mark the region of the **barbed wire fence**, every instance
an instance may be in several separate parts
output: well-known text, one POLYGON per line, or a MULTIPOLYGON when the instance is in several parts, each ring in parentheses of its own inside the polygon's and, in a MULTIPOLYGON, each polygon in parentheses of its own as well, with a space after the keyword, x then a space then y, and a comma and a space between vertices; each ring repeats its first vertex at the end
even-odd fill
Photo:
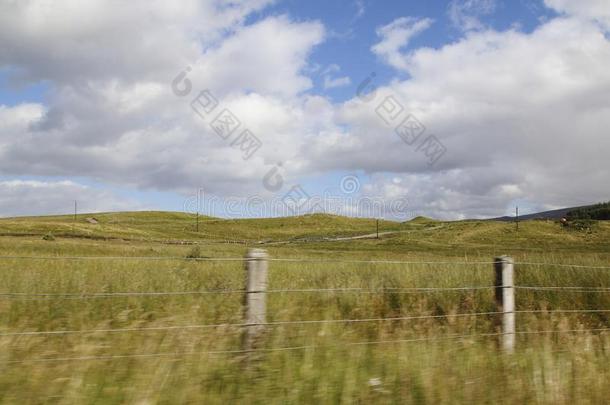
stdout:
POLYGON ((301 350, 323 348, 329 345, 309 345, 269 348, 260 347, 256 344, 265 329, 282 326, 323 324, 347 324, 393 322, 416 320, 497 316, 501 318, 501 331, 486 333, 458 334, 419 338, 338 343, 337 346, 356 346, 459 339, 497 337, 504 353, 514 353, 516 344, 514 339, 519 335, 527 335, 563 333, 608 332, 610 328, 569 329, 553 330, 517 330, 515 315, 520 314, 610 314, 610 309, 567 309, 547 310, 515 309, 515 295, 517 290, 550 291, 566 291, 580 293, 610 293, 610 287, 514 285, 514 266, 543 266, 560 268, 610 270, 610 266, 592 266, 576 264, 528 262, 515 262, 508 256, 497 257, 492 261, 412 261, 390 260, 355 260, 300 258, 270 258, 264 249, 250 249, 245 257, 190 258, 163 256, 126 257, 108 256, 0 256, 0 261, 13 260, 51 260, 74 261, 107 260, 170 261, 217 262, 244 262, 246 270, 246 280, 244 289, 219 289, 188 291, 177 291, 73 293, 42 293, 0 292, 0 299, 39 300, 81 300, 111 298, 204 295, 238 295, 243 298, 244 310, 243 322, 235 323, 201 324, 165 326, 64 330, 20 331, 0 331, 0 337, 80 335, 102 333, 128 333, 198 329, 231 328, 244 331, 243 345, 240 349, 197 352, 177 352, 46 358, 4 361, 0 364, 10 364, 63 361, 106 360, 125 358, 141 358, 172 357, 196 354, 205 355, 238 354, 301 350), (374 317, 368 318, 267 321, 267 294, 329 293, 377 294, 381 293, 418 294, 474 291, 494 290, 496 311, 458 313, 437 315, 418 315, 395 317, 374 317), (451 287, 390 287, 376 288, 354 287, 319 288, 268 288, 268 263, 288 263, 300 263, 390 264, 407 265, 493 265, 495 280, 494 285, 451 287))

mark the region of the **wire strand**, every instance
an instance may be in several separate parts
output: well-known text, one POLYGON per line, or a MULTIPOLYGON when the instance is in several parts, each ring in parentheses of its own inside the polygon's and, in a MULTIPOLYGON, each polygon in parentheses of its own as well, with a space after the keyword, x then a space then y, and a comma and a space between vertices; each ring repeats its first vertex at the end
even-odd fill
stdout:
POLYGON ((584 265, 570 264, 550 263, 528 262, 515 262, 515 265, 522 265, 543 266, 564 267, 577 268, 600 269, 610 269, 610 266, 594 266, 584 265))
POLYGON ((318 258, 269 258, 268 261, 283 262, 321 262, 355 264, 429 264, 433 265, 446 264, 469 265, 490 265, 494 263, 493 261, 480 261, 482 262, 474 261, 411 261, 389 260, 351 260, 318 258))
MULTIPOLYGON (((268 293, 272 294, 283 293, 354 293, 375 294, 393 292, 393 293, 410 294, 437 292, 452 292, 486 290, 500 288, 496 286, 470 286, 468 287, 424 287, 402 288, 397 287, 383 288, 344 287, 338 288, 298 289, 273 289, 257 291, 249 291, 242 289, 237 289, 190 291, 144 292, 82 293, 0 293, 0 298, 19 298, 26 300, 79 299, 155 296, 175 296, 198 295, 231 294, 256 293, 268 293)), ((610 292, 610 288, 606 287, 553 286, 515 286, 511 288, 517 289, 539 291, 567 291, 583 293, 601 293, 610 292)))
MULTIPOLYGON (((191 258, 172 256, 0 256, 0 260, 4 259, 11 260, 110 260, 144 260, 161 261, 165 260, 170 261, 244 261, 252 260, 246 257, 229 257, 207 258, 191 258)), ((323 263, 327 262, 353 264, 423 264, 438 265, 443 264, 474 265, 493 264, 493 261, 484 261, 480 262, 474 261, 411 261, 389 260, 350 260, 319 258, 268 258, 267 261, 284 262, 305 262, 314 263, 319 262, 323 263)))
POLYGON ((276 293, 317 292, 351 292, 374 293, 394 292, 403 293, 433 292, 436 291, 456 291, 479 290, 493 289, 496 286, 472 286, 468 287, 430 287, 396 288, 392 287, 388 288, 362 288, 358 287, 334 288, 308 289, 275 289, 267 290, 266 292, 276 293))
POLYGON ((187 329, 194 329, 232 327, 267 326, 271 327, 293 325, 316 324, 349 323, 367 323, 371 322, 416 320, 427 319, 433 319, 451 317, 462 317, 473 316, 496 315, 503 312, 479 312, 477 313, 468 313, 437 315, 428 315, 386 318, 339 319, 313 320, 280 321, 260 323, 233 323, 194 325, 160 327, 138 328, 110 329, 76 330, 52 331, 14 332, 4 333, 0 333, 0 337, 35 335, 49 335, 72 334, 105 333, 122 332, 157 331, 187 329))
POLYGON ((583 292, 587 293, 592 292, 610 292, 610 288, 604 287, 589 287, 567 286, 514 286, 515 289, 529 290, 542 291, 560 291, 583 292))
POLYGON ((242 289, 236 289, 234 290, 215 290, 193 291, 159 292, 125 292, 103 293, 93 293, 89 294, 77 293, 0 293, 0 298, 26 298, 35 297, 33 300, 66 299, 87 299, 102 298, 125 297, 156 296, 206 295, 221 294, 232 294, 243 293, 246 291, 242 289))
POLYGON ((593 329, 550 330, 532 331, 517 331, 513 333, 496 332, 492 333, 465 334, 446 336, 430 337, 407 339, 370 341, 358 342, 345 342, 333 345, 308 345, 274 348, 231 350, 201 351, 133 354, 100 356, 86 356, 54 358, 45 358, 18 360, 12 360, 0 362, 0 364, 15 364, 49 362, 101 360, 110 360, 131 358, 177 357, 191 355, 211 355, 234 354, 260 353, 301 350, 356 346, 391 344, 446 340, 491 337, 512 334, 516 335, 539 334, 568 333, 599 332, 609 331, 610 328, 597 328, 593 329))
POLYGON ((165 261, 163 260, 172 261, 237 261, 241 262, 251 260, 243 257, 225 257, 209 258, 205 257, 199 258, 192 258, 173 256, 0 256, 0 260, 6 259, 9 260, 83 260, 141 260, 145 261, 149 260, 154 261, 165 261))
POLYGON ((169 296, 192 295, 221 294, 256 293, 346 293, 354 292, 357 293, 367 293, 374 294, 390 292, 401 293, 418 293, 444 291, 462 291, 491 289, 496 288, 493 286, 475 286, 471 287, 433 287, 411 288, 362 288, 358 287, 336 288, 304 289, 271 289, 263 291, 249 291, 242 289, 212 290, 194 291, 158 292, 125 292, 103 293, 92 293, 88 294, 82 293, 0 293, 0 298, 29 298, 34 297, 34 300, 47 300, 56 298, 65 299, 83 299, 144 296, 169 296))
MULTIPOLYGON (((157 260, 204 261, 246 261, 250 258, 238 257, 198 258, 191 258, 172 256, 0 256, 0 260, 8 259, 25 260, 157 260)), ((468 265, 485 265, 494 264, 494 261, 412 261, 390 260, 352 260, 317 258, 269 258, 268 261, 285 262, 320 262, 374 264, 427 264, 436 265, 445 264, 468 265)), ((577 268, 604 269, 610 269, 610 266, 596 266, 572 264, 533 262, 524 262, 516 261, 515 265, 547 266, 577 268)))
MULTIPOLYGON (((228 323, 193 325, 163 326, 156 327, 104 329, 74 330, 40 331, 34 331, 12 332, 0 333, 0 337, 21 336, 54 335, 81 334, 108 333, 139 332, 195 329, 218 328, 238 328, 254 326, 267 326, 272 327, 294 325, 317 324, 350 323, 393 322, 411 320, 438 319, 447 318, 478 316, 487 316, 504 314, 507 312, 495 311, 488 312, 480 312, 434 315, 428 315, 382 318, 340 319, 306 320, 282 321, 259 323, 228 323)), ((610 309, 595 310, 583 309, 577 310, 518 310, 513 312, 519 314, 537 314, 541 313, 546 314, 571 313, 609 313, 610 309)))

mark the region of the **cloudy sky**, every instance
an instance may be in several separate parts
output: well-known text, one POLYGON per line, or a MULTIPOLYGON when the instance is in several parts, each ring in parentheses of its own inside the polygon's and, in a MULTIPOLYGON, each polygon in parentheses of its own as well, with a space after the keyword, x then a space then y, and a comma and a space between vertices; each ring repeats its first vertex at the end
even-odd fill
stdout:
POLYGON ((584 204, 610 199, 610 3, 606 0, 393 0, 274 0, 132 0, 0 0, 0 216, 69 213, 77 199, 81 211, 144 210, 192 210, 195 203, 203 213, 227 217, 277 215, 277 210, 252 209, 253 203, 298 205, 307 200, 335 199, 333 213, 359 213, 359 200, 373 201, 384 206, 383 212, 363 215, 394 217, 420 215, 449 219, 505 215, 519 205, 522 212, 584 204))

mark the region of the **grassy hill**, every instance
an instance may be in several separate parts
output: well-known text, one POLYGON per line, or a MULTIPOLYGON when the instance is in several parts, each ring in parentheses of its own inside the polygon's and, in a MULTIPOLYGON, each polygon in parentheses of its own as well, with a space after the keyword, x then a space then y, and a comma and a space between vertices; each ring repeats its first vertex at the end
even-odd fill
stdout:
POLYGON ((500 221, 467 221, 443 222, 421 217, 407 222, 380 221, 379 226, 381 237, 358 240, 331 241, 335 238, 365 235, 374 236, 377 222, 373 219, 353 218, 320 214, 293 217, 254 219, 222 219, 203 216, 199 218, 199 232, 196 232, 195 215, 173 212, 125 212, 120 213, 85 214, 78 215, 75 222, 73 216, 56 216, 9 218, 0 219, 0 236, 15 243, 22 239, 37 240, 50 233, 58 240, 87 241, 105 240, 130 241, 134 247, 139 243, 178 244, 237 242, 243 245, 269 245, 270 249, 288 249, 292 247, 304 250, 334 251, 338 250, 371 252, 375 255, 402 255, 417 252, 422 254, 456 256, 467 254, 492 254, 510 252, 517 254, 527 252, 597 252, 601 254, 610 252, 610 223, 606 221, 600 222, 589 231, 577 231, 563 227, 555 221, 522 221, 517 231, 514 224, 500 221), (88 223, 85 219, 95 217, 97 224, 88 223))
MULTIPOLYGON (((78 215, 75 222, 73 216, 55 216, 8 218, 0 219, 0 235, 8 236, 31 235, 43 235, 50 232, 57 236, 107 239, 112 238, 136 240, 237 240, 241 241, 278 240, 356 235, 375 232, 375 219, 350 218, 331 215, 317 214, 294 217, 255 219, 223 219, 203 216, 199 216, 199 232, 196 232, 196 215, 174 212, 120 212, 118 213, 84 214, 78 215), (93 224, 87 222, 86 218, 95 218, 99 223, 93 224)), ((400 223, 386 221, 380 221, 384 230, 400 230, 400 223)))
POLYGON ((517 290, 517 309, 539 311, 517 314, 517 329, 528 333, 518 336, 515 355, 499 353, 494 332, 498 331, 491 261, 495 255, 510 254, 516 259, 515 281, 518 286, 577 286, 593 289, 610 289, 608 268, 577 268, 568 265, 610 266, 610 222, 601 222, 589 231, 572 230, 552 221, 524 221, 517 232, 513 223, 486 221, 441 222, 422 218, 403 223, 381 221, 379 238, 333 240, 337 236, 373 235, 376 220, 317 215, 286 218, 227 220, 202 216, 198 233, 192 215, 162 212, 79 214, 76 222, 69 216, 0 219, 0 403, 258 403, 263 400, 272 403, 477 403, 605 403, 608 397, 610 335, 593 329, 610 328, 609 313, 553 312, 610 309, 608 290, 586 293, 570 290, 517 290), (243 261, 184 261, 196 248, 202 257, 242 258, 249 246, 265 247, 272 258, 299 258, 316 260, 269 261, 269 288, 277 291, 267 294, 268 321, 281 323, 267 328, 260 345, 265 351, 247 356, 234 350, 241 348, 244 275, 243 261), (443 289, 421 293, 396 291, 416 287, 443 289), (370 263, 371 259, 406 261, 410 263, 370 263), (205 294, 210 290, 231 290, 239 293, 205 294), (302 320, 325 321, 318 323, 289 323, 302 320), (476 333, 481 337, 451 338, 476 333), (375 320, 355 323, 335 320, 375 320), (546 329, 560 333, 535 334, 546 329), (559 263, 566 267, 532 263, 559 263), (95 216, 97 225, 85 221, 95 216), (353 289, 378 289, 367 293, 353 289))

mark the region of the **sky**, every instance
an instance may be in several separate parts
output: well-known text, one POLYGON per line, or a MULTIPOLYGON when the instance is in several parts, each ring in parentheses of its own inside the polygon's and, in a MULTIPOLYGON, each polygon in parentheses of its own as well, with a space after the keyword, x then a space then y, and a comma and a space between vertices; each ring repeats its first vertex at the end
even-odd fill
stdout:
POLYGON ((517 204, 524 213, 609 200, 610 175, 610 3, 606 0, 477 0, 426 1, 352 0, 323 1, 274 0, 132 0, 0 0, 0 217, 72 213, 77 200, 79 212, 143 210, 183 211, 230 218, 296 215, 314 212, 404 220, 420 215, 443 219, 483 218, 512 214, 517 204))

